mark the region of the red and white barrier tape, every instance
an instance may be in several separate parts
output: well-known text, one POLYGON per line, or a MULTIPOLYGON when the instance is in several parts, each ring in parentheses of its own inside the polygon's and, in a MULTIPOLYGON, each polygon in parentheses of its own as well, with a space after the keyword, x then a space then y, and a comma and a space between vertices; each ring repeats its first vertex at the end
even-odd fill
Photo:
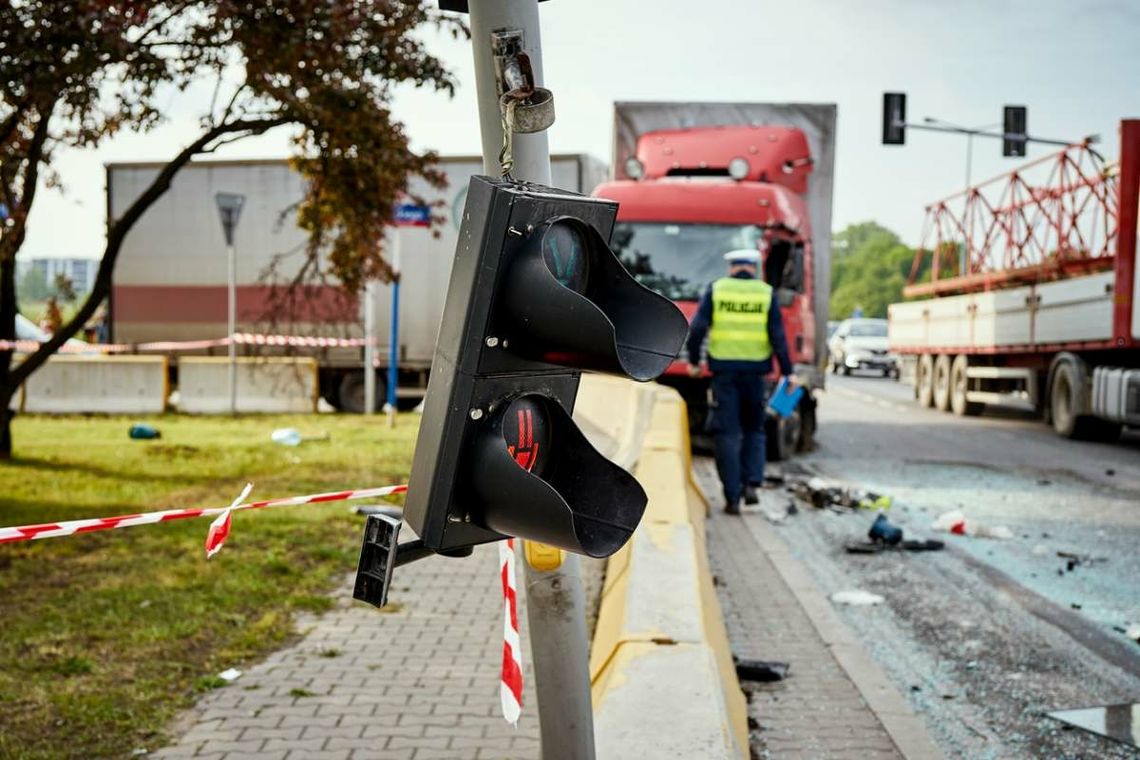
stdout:
POLYGON ((139 526, 176 520, 218 515, 226 519, 212 523, 207 537, 206 548, 208 558, 219 551, 229 533, 229 514, 234 511, 374 498, 406 492, 408 486, 400 485, 299 496, 241 504, 252 486, 248 485, 240 497, 228 507, 220 508, 165 510, 103 518, 97 518, 10 527, 0 527, 0 544, 67 536, 83 533, 139 526))
MULTIPOLYGON (((254 485, 248 482, 241 493, 228 507, 218 508, 166 510, 111 517, 86 519, 0 528, 0 544, 37 540, 207 516, 217 516, 209 527, 205 543, 206 558, 212 557, 221 550, 230 533, 233 511, 373 498, 406 492, 408 486, 400 485, 298 496, 242 504, 254 485)), ((499 543, 500 575, 504 601, 503 624, 504 639, 501 675, 501 705, 504 719, 516 727, 521 715, 523 686, 522 661, 517 606, 515 539, 509 538, 499 543)))
MULTIPOLYGON (((352 348, 363 347, 369 344, 369 339, 244 333, 236 333, 231 337, 186 341, 158 341, 133 344, 106 344, 66 343, 58 349, 60 353, 125 353, 133 351, 165 351, 196 350, 228 346, 231 342, 238 345, 322 348, 352 348)), ((29 340, 5 341, 0 340, 0 351, 33 352, 41 346, 42 342, 29 340)))
POLYGON ((504 600, 504 641, 501 680, 501 707, 506 721, 516 726, 521 715, 523 684, 521 649, 517 610, 517 592, 515 566, 515 539, 509 538, 499 543, 500 571, 504 600))

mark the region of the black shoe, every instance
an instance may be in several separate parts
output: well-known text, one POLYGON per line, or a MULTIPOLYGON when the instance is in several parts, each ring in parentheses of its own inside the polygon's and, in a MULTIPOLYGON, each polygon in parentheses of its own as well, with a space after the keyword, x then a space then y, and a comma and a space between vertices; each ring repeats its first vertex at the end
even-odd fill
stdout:
POLYGON ((740 515, 741 513, 739 501, 737 501, 726 505, 724 510, 726 514, 733 515, 740 515))
POLYGON ((755 488, 751 485, 746 485, 743 491, 744 503, 747 505, 754 505, 758 504, 758 497, 755 488))

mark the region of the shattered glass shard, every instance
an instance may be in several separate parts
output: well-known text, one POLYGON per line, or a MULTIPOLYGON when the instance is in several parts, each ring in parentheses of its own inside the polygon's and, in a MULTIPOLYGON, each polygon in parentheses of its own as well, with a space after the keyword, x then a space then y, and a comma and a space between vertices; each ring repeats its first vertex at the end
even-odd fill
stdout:
POLYGON ((1140 703, 1125 703, 1112 705, 1056 711, 1045 714, 1051 718, 1092 733, 1097 734, 1134 747, 1140 747, 1140 703))

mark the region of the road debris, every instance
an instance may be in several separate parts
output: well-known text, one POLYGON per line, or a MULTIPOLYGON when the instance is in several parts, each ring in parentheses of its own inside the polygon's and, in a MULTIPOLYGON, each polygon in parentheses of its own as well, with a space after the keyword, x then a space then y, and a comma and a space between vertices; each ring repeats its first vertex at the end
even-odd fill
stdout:
POLYGON ((925 551, 941 550, 945 546, 944 542, 936 540, 905 539, 903 529, 889 522, 885 514, 879 513, 868 532, 868 541, 850 541, 845 544, 845 549, 848 553, 857 554, 873 554, 888 550, 925 551))
POLYGON ((787 662, 768 661, 739 658, 733 655, 734 664, 737 676, 741 681, 770 682, 776 682, 784 680, 787 676, 790 666, 787 662))
POLYGON ((877 516, 868 532, 868 537, 873 541, 878 541, 892 546, 901 543, 903 536, 903 530, 889 521, 885 514, 880 512, 877 516))
POLYGON ((1065 710, 1044 713, 1047 717, 1096 735, 1102 736, 1128 746, 1140 748, 1140 703, 1126 703, 1065 710))
POLYGON ((1057 574, 1062 574, 1065 572, 1072 572, 1077 568, 1083 565, 1090 566, 1101 563, 1107 562, 1107 557, 1096 557, 1064 551, 1057 551, 1056 556, 1067 561, 1063 570, 1059 569, 1057 574))
POLYGON ((932 525, 932 529, 950 533, 956 535, 965 535, 973 537, 1006 540, 1012 539, 1015 535, 1007 526, 989 526, 967 518, 961 510, 952 510, 939 516, 932 525))
POLYGON ((817 476, 806 479, 792 479, 788 488, 796 497, 818 509, 841 507, 851 510, 858 509, 868 509, 887 510, 893 505, 893 499, 889 496, 858 488, 835 485, 817 476))
POLYGON ((833 593, 830 598, 835 604, 843 604, 851 606, 866 606, 882 604, 886 601, 883 596, 862 590, 846 590, 833 593))
POLYGON ((772 525, 782 525, 788 515, 786 511, 770 508, 758 508, 758 510, 772 525))

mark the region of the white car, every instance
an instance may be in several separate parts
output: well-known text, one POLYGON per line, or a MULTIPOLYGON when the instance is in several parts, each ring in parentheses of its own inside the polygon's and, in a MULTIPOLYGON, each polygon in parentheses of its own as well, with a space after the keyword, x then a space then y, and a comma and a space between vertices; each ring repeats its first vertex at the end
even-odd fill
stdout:
POLYGON ((829 342, 829 349, 832 371, 846 375, 857 369, 865 369, 879 371, 884 376, 897 376, 899 364, 898 357, 889 352, 888 343, 887 321, 883 319, 870 319, 859 318, 846 320, 841 323, 829 342))

